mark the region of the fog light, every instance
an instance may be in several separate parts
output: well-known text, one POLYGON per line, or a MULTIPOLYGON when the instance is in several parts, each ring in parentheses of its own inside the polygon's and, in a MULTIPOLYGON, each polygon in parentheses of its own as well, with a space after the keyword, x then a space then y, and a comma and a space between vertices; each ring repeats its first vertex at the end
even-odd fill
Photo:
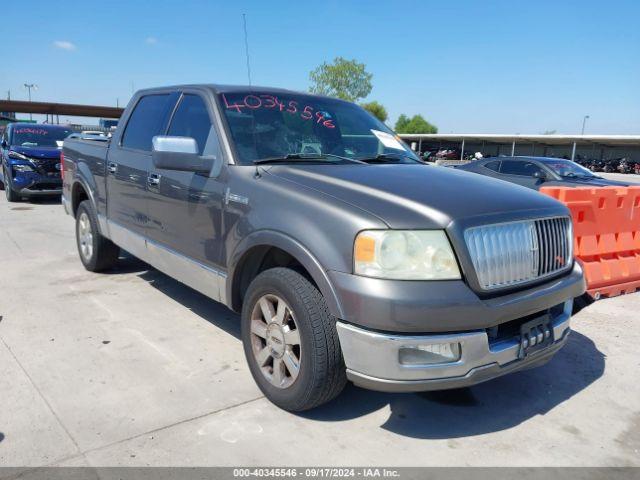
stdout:
POLYGON ((444 343, 440 344, 419 345, 408 347, 401 347, 399 350, 399 363, 405 365, 416 365, 435 364, 457 362, 461 357, 461 345, 458 343, 444 343))

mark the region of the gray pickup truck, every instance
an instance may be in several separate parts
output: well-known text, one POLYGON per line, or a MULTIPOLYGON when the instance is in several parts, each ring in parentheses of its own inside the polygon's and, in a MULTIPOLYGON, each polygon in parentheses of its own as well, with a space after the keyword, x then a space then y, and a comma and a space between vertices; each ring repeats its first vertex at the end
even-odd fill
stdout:
POLYGON ((309 409, 335 398, 349 380, 360 386, 381 391, 417 391, 463 387, 547 362, 567 341, 573 299, 585 289, 581 268, 573 261, 571 220, 566 206, 536 192, 490 178, 424 164, 391 130, 358 106, 341 100, 280 89, 233 86, 191 85, 142 90, 133 96, 110 143, 71 139, 64 142, 63 204, 75 220, 80 261, 92 272, 113 268, 122 249, 241 314, 242 341, 249 366, 257 385, 274 404, 291 411, 309 409))

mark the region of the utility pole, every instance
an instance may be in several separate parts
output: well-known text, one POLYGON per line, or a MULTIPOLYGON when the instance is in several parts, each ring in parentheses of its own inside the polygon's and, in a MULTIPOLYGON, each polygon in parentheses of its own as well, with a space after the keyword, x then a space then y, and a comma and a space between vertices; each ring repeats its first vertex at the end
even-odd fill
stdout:
POLYGON ((585 130, 586 120, 590 118, 590 116, 589 115, 585 115, 583 118, 582 128, 581 133, 581 135, 584 135, 585 130))
MULTIPOLYGON (((32 83, 24 83, 24 87, 28 90, 28 99, 30 103, 32 101, 31 94, 31 90, 37 90, 38 88, 38 86, 36 84, 32 83)), ((30 113, 30 121, 32 121, 33 120, 32 115, 32 113, 30 113)))

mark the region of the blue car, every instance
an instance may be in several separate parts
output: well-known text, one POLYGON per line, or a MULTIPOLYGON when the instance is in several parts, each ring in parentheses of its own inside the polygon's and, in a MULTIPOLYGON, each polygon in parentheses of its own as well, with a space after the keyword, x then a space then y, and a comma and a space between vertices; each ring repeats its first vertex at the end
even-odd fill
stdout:
POLYGON ((38 124, 13 123, 8 125, 2 138, 0 154, 0 181, 4 187, 8 202, 17 202, 24 197, 47 196, 59 196, 62 192, 62 181, 60 167, 60 160, 62 141, 72 133, 71 129, 59 126, 38 124))

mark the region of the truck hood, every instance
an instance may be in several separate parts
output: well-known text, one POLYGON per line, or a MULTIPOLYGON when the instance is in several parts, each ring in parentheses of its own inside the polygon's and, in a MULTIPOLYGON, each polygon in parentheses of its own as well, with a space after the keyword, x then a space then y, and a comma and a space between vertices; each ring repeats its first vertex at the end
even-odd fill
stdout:
POLYGON ((395 164, 379 165, 341 164, 337 165, 280 165, 267 167, 268 173, 295 183, 324 193, 368 212, 383 220, 391 228, 417 229, 445 228, 453 221, 477 218, 482 220, 463 223, 489 223, 492 215, 502 221, 521 218, 530 218, 538 214, 551 215, 568 215, 568 209, 554 199, 527 188, 472 173, 446 168, 418 165, 401 165, 395 164))
POLYGON ((54 147, 32 147, 16 146, 12 146, 8 149, 32 158, 39 159, 59 159, 60 155, 61 149, 54 147))

